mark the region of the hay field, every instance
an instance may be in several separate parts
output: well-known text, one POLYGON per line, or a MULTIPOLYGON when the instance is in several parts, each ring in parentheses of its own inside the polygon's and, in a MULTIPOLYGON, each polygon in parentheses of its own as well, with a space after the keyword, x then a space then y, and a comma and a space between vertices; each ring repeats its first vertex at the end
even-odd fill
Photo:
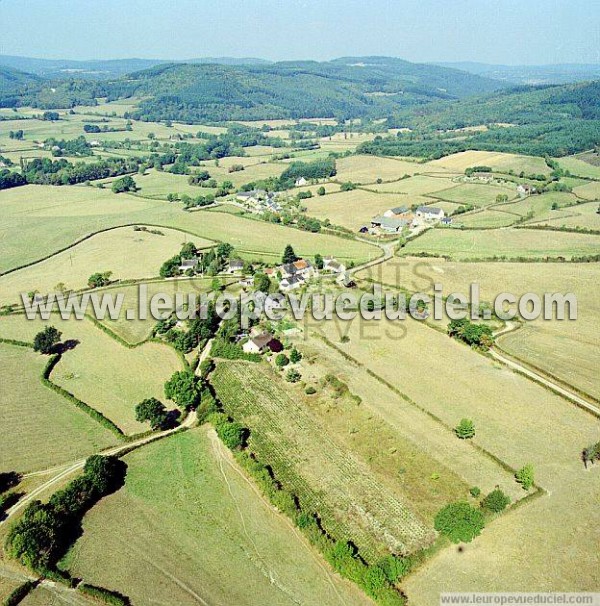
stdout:
POLYGON ((563 169, 569 170, 572 175, 587 178, 600 179, 600 166, 591 164, 581 159, 577 156, 556 158, 556 160, 563 169))
MULTIPOLYGON (((484 210, 481 212, 474 212, 467 214, 460 215, 455 218, 455 223, 461 226, 479 228, 497 228, 509 226, 515 223, 519 218, 519 216, 497 210, 484 210)), ((439 206, 436 202, 435 207, 439 206)))
POLYGON ((514 188, 503 187, 495 185, 487 184, 464 183, 444 190, 439 190, 429 194, 433 197, 461 204, 472 204, 480 207, 495 203, 497 195, 508 195, 510 199, 515 198, 517 194, 514 188))
POLYGON ((522 171, 526 173, 545 174, 550 174, 551 170, 546 164, 543 158, 539 157, 497 152, 477 151, 471 150, 450 155, 427 163, 428 167, 444 168, 453 171, 464 172, 465 169, 476 166, 489 166, 494 170, 500 172, 507 172, 511 170, 518 174, 522 171))
POLYGON ((445 295, 455 292, 468 293, 470 283, 477 283, 480 287, 482 301, 491 302, 500 292, 509 292, 519 296, 531 291, 541 296, 546 292, 575 293, 578 303, 578 317, 576 321, 546 321, 542 319, 527 323, 516 332, 506 334, 499 339, 499 345, 509 353, 528 363, 532 364, 580 390, 600 399, 600 383, 595 362, 597 349, 600 344, 600 304, 597 299, 595 286, 600 279, 600 266, 595 263, 586 264, 534 263, 462 263, 437 259, 417 259, 408 257, 396 259, 359 273, 359 277, 368 278, 392 287, 400 286, 412 292, 422 291, 432 293, 435 282, 441 284, 445 295))
POLYGON ((416 162, 411 162, 367 155, 357 155, 339 159, 336 162, 337 173, 334 180, 341 182, 350 181, 358 184, 375 183, 379 177, 385 181, 397 180, 407 174, 413 175, 414 173, 424 172, 423 165, 416 162))
POLYGON ((215 193, 216 189, 206 188, 190 185, 188 182, 188 175, 178 175, 163 171, 158 171, 151 169, 143 175, 138 174, 134 176, 135 183, 140 189, 138 193, 142 196, 157 199, 166 199, 168 194, 175 193, 180 195, 185 194, 194 197, 211 193, 215 193))
POLYGON ((433 229, 416 239, 409 242, 402 250, 404 255, 410 255, 421 251, 439 255, 447 255, 457 260, 503 256, 509 258, 527 257, 540 258, 561 256, 568 260, 576 256, 597 254, 600 243, 598 236, 583 234, 528 230, 524 229, 510 229, 479 231, 464 231, 448 229, 433 229))
POLYGON ((333 573, 288 521, 267 504, 211 430, 204 426, 155 443, 126 456, 128 471, 125 487, 103 500, 86 515, 83 524, 83 535, 63 562, 62 566, 86 580, 127 594, 135 604, 232 604, 247 606, 259 603, 279 605, 310 604, 359 606, 371 603, 359 590, 333 573))
POLYGON ((412 200, 407 200, 407 196, 378 194, 360 189, 356 189, 351 191, 336 193, 324 196, 314 196, 309 199, 302 200, 302 205, 306 207, 308 215, 320 219, 328 219, 335 225, 340 225, 357 232, 361 226, 369 225, 372 217, 383 214, 387 209, 399 206, 408 206, 412 200))
POLYGON ((600 200, 600 182, 594 181, 596 182, 588 182, 587 184, 578 186, 573 189, 573 191, 578 197, 589 200, 600 200))
MULTIPOLYGON (((0 472, 14 471, 25 472, 39 470, 75 460, 113 445, 116 441, 115 436, 70 402, 41 383, 41 376, 48 358, 23 347, 0 343, 0 381, 2 385, 0 392, 0 426, 4 429, 0 446, 0 472)), ((4 336, 4 317, 0 323, 0 335, 4 336)))
MULTIPOLYGON (((229 164, 219 162, 219 167, 215 166, 214 162, 208 161, 201 163, 202 168, 208 171, 212 178, 216 179, 220 183, 226 180, 231 181, 236 189, 245 184, 271 177, 278 177, 286 168, 286 164, 279 162, 262 162, 247 165, 244 170, 230 173, 228 172, 229 164)), ((202 188, 195 188, 199 190, 202 188)))
POLYGON ((99 233, 67 250, 39 263, 0 277, 0 304, 20 302, 20 293, 36 290, 43 294, 56 291, 56 284, 63 283, 67 289, 76 290, 87 288, 87 282, 90 275, 96 272, 112 271, 111 280, 136 279, 157 277, 162 263, 167 259, 178 253, 183 243, 191 240, 199 247, 211 246, 212 242, 178 231, 164 228, 160 230, 164 235, 153 234, 148 231, 134 231, 133 227, 125 227, 99 233))
POLYGON ((559 213, 553 212, 549 212, 544 224, 555 226, 574 228, 580 227, 589 229, 600 230, 600 213, 598 213, 599 206, 597 201, 592 202, 571 207, 565 209, 559 213))
POLYGON ((134 410, 135 405, 145 398, 154 397, 165 400, 163 390, 164 382, 176 371, 182 369, 182 362, 173 349, 159 343, 147 343, 134 349, 128 349, 96 327, 88 319, 63 321, 56 314, 47 322, 38 319, 30 321, 19 315, 0 318, 0 337, 32 341, 35 334, 48 324, 56 326, 62 333, 62 341, 74 339, 80 342, 73 349, 64 354, 52 373, 51 380, 106 416, 126 433, 130 434, 148 430, 148 425, 136 422, 134 410))
POLYGON ((436 176, 420 174, 404 179, 395 182, 369 185, 369 189, 381 192, 390 193, 405 193, 411 195, 426 195, 451 188, 454 184, 451 176, 436 176))
POLYGON ((227 413, 250 429, 249 447, 265 463, 272 467, 278 480, 296 495, 306 510, 317 512, 325 529, 338 539, 351 540, 370 562, 389 552, 411 552, 431 542, 435 533, 409 507, 393 482, 375 472, 363 458, 350 448, 345 437, 337 436, 311 414, 304 403, 306 397, 298 390, 291 391, 282 380, 275 377, 273 371, 261 365, 238 362, 219 362, 211 380, 227 413))
POLYGON ((280 255, 287 243, 293 243, 297 254, 311 256, 318 252, 355 260, 366 259, 374 249, 369 245, 326 235, 314 234, 259 221, 255 221, 217 212, 184 213, 179 205, 144 199, 124 194, 116 195, 109 191, 86 187, 25 186, 2 192, 0 199, 0 272, 41 258, 71 244, 83 236, 99 230, 126 224, 151 224, 185 230, 192 233, 192 237, 215 239, 229 242, 238 249, 280 255))

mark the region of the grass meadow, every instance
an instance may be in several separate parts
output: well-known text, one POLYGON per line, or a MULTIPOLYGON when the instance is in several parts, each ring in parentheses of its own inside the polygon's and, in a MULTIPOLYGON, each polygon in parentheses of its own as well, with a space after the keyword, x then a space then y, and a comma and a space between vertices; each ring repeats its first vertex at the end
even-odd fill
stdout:
POLYGON ((164 401, 163 384, 177 370, 182 368, 182 361, 171 347, 157 343, 147 343, 133 349, 126 348, 94 325, 89 319, 63 321, 56 314, 47 322, 38 319, 29 321, 22 315, 12 315, 0 318, 0 337, 29 341, 47 324, 55 325, 62 333, 62 341, 75 339, 79 343, 70 351, 66 352, 52 372, 51 380, 106 416, 127 434, 148 430, 148 426, 135 421, 134 407, 142 400, 153 396, 164 401))
POLYGON ((148 231, 134 231, 133 227, 124 227, 99 233, 67 250, 41 262, 0 277, 0 305, 20 301, 19 294, 36 290, 43 294, 56 291, 56 285, 62 283, 68 290, 77 290, 87 288, 88 277, 94 272, 112 271, 111 280, 136 279, 158 277, 160 267, 165 260, 178 253, 183 243, 192 240, 199 248, 213 244, 201 238, 194 238, 183 232, 167 229, 160 229, 163 235, 153 234, 148 231))
POLYGON ((394 181, 401 178, 406 174, 412 175, 420 172, 424 172, 423 165, 417 162, 412 162, 388 158, 384 158, 368 155, 356 155, 336 160, 337 173, 334 180, 341 182, 351 181, 357 184, 363 184, 374 183, 379 179, 386 181, 394 181))
POLYGON ((523 171, 527 174, 533 173, 538 174, 550 174, 551 170, 546 164, 543 158, 539 157, 497 152, 477 151, 466 151, 450 155, 434 161, 427 163, 427 167, 435 167, 463 173, 466 168, 478 166, 489 166, 494 170, 500 172, 508 172, 511 170, 518 174, 523 171))
MULTIPOLYGON (((42 384, 41 377, 47 358, 27 348, 0 343, 0 379, 2 386, 0 393, 0 425, 3 429, 3 436, 0 442, 0 472, 16 471, 29 472, 47 468, 91 454, 114 444, 116 439, 113 434, 61 396, 42 384)), ((0 335, 4 336, 4 317, 0 323, 0 335)))
POLYGON ((293 243, 296 251, 299 255, 329 254, 348 260, 368 259, 377 250, 367 244, 327 235, 309 233, 259 221, 250 220, 223 213, 202 211, 190 213, 183 212, 179 205, 145 199, 124 194, 116 195, 109 191, 82 186, 77 187, 26 186, 3 192, 0 198, 0 272, 34 261, 51 254, 86 235, 103 229, 129 224, 155 225, 185 230, 192 237, 228 241, 238 250, 280 255, 287 243, 293 243))
POLYGON ((259 603, 285 606, 294 604, 363 605, 371 603, 359 590, 333 573, 287 519, 273 509, 239 468, 229 452, 206 426, 173 436, 127 455, 128 472, 125 487, 115 494, 103 499, 84 519, 82 536, 61 564, 73 574, 84 577, 86 581, 126 593, 135 604, 235 604, 241 606, 259 603))

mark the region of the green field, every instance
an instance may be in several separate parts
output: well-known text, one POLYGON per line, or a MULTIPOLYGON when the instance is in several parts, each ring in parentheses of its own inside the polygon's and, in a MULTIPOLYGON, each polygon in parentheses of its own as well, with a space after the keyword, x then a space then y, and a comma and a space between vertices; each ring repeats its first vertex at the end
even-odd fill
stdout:
POLYGON ((476 231, 464 231, 449 229, 433 229, 409 243, 402 249, 403 255, 409 255, 421 252, 425 252, 436 255, 447 255, 457 260, 472 259, 484 259, 495 256, 511 258, 525 257, 530 258, 561 257, 568 259, 578 256, 598 254, 599 241, 598 236, 581 234, 515 229, 476 231))
POLYGON ((252 221, 222 213, 210 212, 185 213, 178 204, 147 200, 124 194, 116 195, 109 191, 81 186, 77 187, 26 186, 2 192, 0 199, 0 272, 37 260, 71 244, 79 238, 99 230, 126 224, 151 224, 185 230, 196 237, 228 241, 238 250, 281 254, 286 244, 293 242, 297 254, 312 256, 317 253, 355 260, 368 259, 375 249, 367 244, 325 235, 309 233, 259 221, 252 221))
POLYGON ((587 229, 600 230, 600 213, 598 213, 599 206, 597 201, 588 203, 582 204, 562 210, 555 218, 554 213, 548 213, 545 223, 552 226, 572 228, 583 228, 587 229))
MULTIPOLYGON (((154 397, 164 400, 163 384, 174 372, 181 369, 182 364, 175 351, 168 346, 156 343, 148 343, 134 349, 128 349, 96 327, 88 319, 62 321, 58 316, 54 316, 49 322, 61 331, 63 340, 75 339, 79 342, 72 350, 65 353, 51 375, 51 380, 90 406, 98 410, 111 420, 125 432, 129 434, 147 430, 148 426, 135 421, 134 406, 145 398, 154 397)), ((0 337, 30 341, 47 323, 41 320, 27 321, 24 316, 7 316, 0 318, 0 337)))
POLYGON ((213 432, 205 428, 198 428, 148 446, 125 457, 128 473, 125 487, 96 506, 85 518, 82 537, 62 564, 74 575, 85 577, 86 581, 120 591, 129 596, 134 604, 235 604, 240 606, 260 604, 287 605, 299 604, 346 605, 364 605, 372 603, 354 587, 334 574, 290 523, 265 502, 255 486, 248 480, 213 432))
MULTIPOLYGON (((462 226, 474 228, 497 228, 509 226, 515 223, 520 218, 518 216, 497 210, 485 209, 480 212, 474 212, 457 216, 454 219, 455 224, 462 226)), ((435 206, 439 206, 436 202, 435 206)))
POLYGON ((555 159, 564 170, 569 170, 572 175, 586 178, 600 179, 600 166, 592 164, 581 159, 577 156, 569 156, 555 159))
POLYGON ((433 194, 438 191, 445 190, 457 184, 452 179, 452 175, 446 176, 435 175, 437 176, 420 174, 409 178, 400 180, 395 182, 369 185, 369 189, 385 193, 403 193, 414 196, 433 194))
POLYGON ((510 199, 516 197, 516 192, 514 188, 502 187, 496 185, 486 184, 465 183, 447 189, 434 192, 431 196, 440 199, 462 204, 472 204, 476 206, 486 206, 495 203, 498 195, 508 195, 510 199))
POLYGON ((526 156, 515 154, 488 151, 466 151, 444 157, 429 163, 425 166, 442 168, 453 171, 462 172, 468 168, 478 166, 488 166, 498 172, 508 172, 512 170, 517 174, 523 171, 527 174, 550 174, 551 170, 546 164, 543 158, 531 156, 526 156))
MULTIPOLYGON (((41 383, 41 377, 47 358, 26 348, 0 343, 0 379, 2 386, 0 393, 0 426, 4 429, 0 446, 0 472, 14 471, 27 472, 51 467, 63 463, 67 463, 105 448, 115 443, 115 436, 70 402, 41 383)), ((3 337, 3 322, 0 322, 0 330, 3 337)))
POLYGON ((334 180, 341 182, 351 181, 358 184, 374 183, 379 179, 386 181, 394 181, 401 178, 406 174, 412 175, 424 171, 423 165, 419 163, 367 155, 354 155, 336 161, 337 173, 334 180))

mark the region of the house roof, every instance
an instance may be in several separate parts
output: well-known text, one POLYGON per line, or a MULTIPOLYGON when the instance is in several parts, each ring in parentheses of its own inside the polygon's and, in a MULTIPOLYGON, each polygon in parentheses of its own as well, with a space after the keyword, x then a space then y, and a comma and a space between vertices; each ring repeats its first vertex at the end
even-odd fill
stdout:
POLYGON ((197 266, 199 262, 200 261, 196 258, 191 258, 193 259, 182 259, 180 267, 188 267, 192 268, 197 266))
POLYGON ((417 212, 422 212, 420 213, 426 214, 439 215, 443 213, 443 210, 439 208, 427 206, 421 206, 417 208, 417 212))
POLYGON ((233 259, 229 261, 229 265, 230 267, 234 267, 243 268, 243 261, 240 259, 233 259))
POLYGON ((389 209, 389 210, 395 214, 401 214, 407 212, 408 209, 404 206, 399 206, 401 207, 396 207, 389 209))
POLYGON ((302 270, 307 269, 311 267, 311 263, 308 261, 304 259, 299 259, 293 263, 294 267, 298 270, 302 270))
POLYGON ((260 349, 268 345, 274 337, 271 333, 265 332, 251 339, 254 344, 260 349))
POLYGON ((404 219, 400 219, 392 217, 379 216, 374 218, 371 220, 372 224, 379 225, 384 229, 390 229, 397 230, 407 225, 407 223, 404 219))

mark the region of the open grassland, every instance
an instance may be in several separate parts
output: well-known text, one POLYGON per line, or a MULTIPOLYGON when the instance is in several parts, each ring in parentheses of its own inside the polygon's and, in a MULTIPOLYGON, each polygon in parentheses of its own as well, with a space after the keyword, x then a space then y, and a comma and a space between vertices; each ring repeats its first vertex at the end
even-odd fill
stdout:
POLYGON ((596 370, 596 354, 600 341, 600 304, 596 295, 596 285, 600 279, 600 265, 596 263, 572 265, 552 263, 463 263, 434 259, 398 258, 359 273, 358 277, 367 278, 391 287, 402 287, 409 291, 432 293, 435 282, 441 284, 445 295, 455 292, 468 294, 470 283, 479 284, 481 301, 490 302, 503 291, 519 297, 528 292, 537 293, 540 297, 545 293, 575 293, 578 304, 578 316, 576 321, 538 320, 527 323, 515 332, 507 333, 499 339, 499 345, 509 353, 528 363, 535 365, 566 383, 600 400, 600 379, 596 370))
MULTIPOLYGON (((0 392, 0 425, 2 429, 2 439, 0 443, 0 472, 16 471, 24 472, 37 470, 68 462, 110 446, 115 442, 115 436, 64 398, 42 384, 41 377, 47 358, 27 348, 0 343, 0 381, 2 385, 0 392)), ((0 334, 4 336, 4 318, 0 324, 0 334)))
POLYGON ((32 341, 35 334, 49 323, 57 327, 62 333, 62 340, 76 340, 78 345, 64 354, 52 373, 51 380, 106 416, 126 433, 134 433, 148 429, 147 425, 135 421, 135 405, 145 398, 154 397, 164 400, 163 384, 174 372, 181 369, 182 364, 175 351, 168 346, 156 343, 147 343, 134 349, 128 349, 96 327, 88 319, 62 321, 57 315, 47 322, 38 319, 30 321, 19 315, 0 317, 0 337, 32 341))
POLYGON ((340 182, 351 181, 358 184, 374 183, 379 179, 386 181, 393 181, 399 179, 407 174, 412 175, 419 172, 424 172, 423 164, 418 163, 379 157, 368 155, 356 155, 340 159, 336 161, 337 172, 335 179, 340 182))
POLYGON ((326 235, 309 233, 259 221, 253 221, 218 212, 183 212, 179 205, 144 199, 124 194, 116 195, 107 190, 85 187, 28 186, 0 192, 0 272, 37 260, 71 244, 81 237, 99 230, 126 224, 153 224, 189 231, 193 236, 227 241, 240 250, 280 255, 287 243, 293 243, 297 254, 311 256, 317 253, 357 260, 368 259, 373 249, 370 245, 326 235))
POLYGON ((559 163, 560 167, 569 171, 573 175, 586 178, 600 179, 600 165, 596 164, 596 165, 590 163, 583 160, 578 156, 571 156, 558 158, 555 160, 559 163))
POLYGON ((578 197, 588 200, 600 200, 600 182, 596 181, 592 182, 589 182, 584 185, 580 185, 575 187, 573 191, 578 197))
POLYGON ((83 534, 63 563, 70 572, 90 582, 126 593, 135 604, 179 605, 218 604, 254 605, 258 603, 284 606, 298 604, 322 604, 326 606, 365 605, 371 602, 355 588, 335 575, 287 520, 266 503, 254 485, 247 480, 227 450, 207 428, 198 428, 153 444, 126 456, 128 471, 125 487, 115 494, 102 500, 84 519, 83 534))
POLYGON ((399 206, 406 206, 410 203, 406 196, 398 195, 386 195, 365 191, 360 189, 323 196, 314 196, 301 202, 307 209, 307 214, 322 220, 329 219, 333 225, 340 225, 356 232, 362 226, 370 226, 371 218, 377 215, 382 215, 386 210, 399 206))
POLYGON ((20 302, 19 294, 36 290, 43 294, 57 291, 56 286, 62 283, 66 289, 75 290, 86 288, 89 276, 96 272, 112 271, 111 280, 136 279, 158 277, 160 267, 165 260, 177 254, 185 241, 193 240, 198 247, 204 247, 212 243, 202 239, 192 238, 188 233, 167 229, 160 230, 163 234, 153 234, 148 231, 134 231, 133 227, 125 227, 99 233, 75 246, 44 261, 0 277, 0 304, 20 302))
MULTIPOLYGON (((558 489, 580 465, 581 444, 593 443, 600 429, 600 421, 569 402, 464 345, 417 321, 393 322, 383 320, 376 322, 322 323, 321 331, 339 348, 406 394, 413 402, 434 415, 449 428, 454 427, 462 417, 474 420, 476 434, 471 443, 481 446, 515 469, 529 461, 535 466, 537 483, 550 490, 558 489), (339 334, 345 332, 349 338, 349 342, 341 343, 339 334)), ((520 491, 510 474, 498 469, 498 483, 514 495, 520 491)))
POLYGON ((578 201, 577 197, 573 194, 565 192, 547 192, 540 195, 533 195, 511 202, 497 206, 497 209, 506 211, 516 213, 522 216, 533 215, 533 220, 539 220, 552 217, 554 212, 558 215, 571 213, 571 209, 565 207, 576 205, 578 201), (559 206, 557 210, 552 210, 553 205, 559 206))
POLYGON ((517 196, 516 190, 512 187, 501 187, 496 185, 486 184, 464 183, 445 190, 437 191, 429 195, 436 198, 462 204, 472 204, 479 207, 486 206, 495 202, 498 195, 508 195, 509 199, 517 196))
MULTIPOLYGON (((250 164, 246 166, 244 170, 229 173, 229 164, 221 165, 219 160, 219 166, 215 166, 214 162, 207 161, 202 163, 202 169, 208 171, 211 177, 215 179, 220 183, 226 180, 232 182, 234 187, 238 188, 245 184, 265 179, 271 177, 278 177, 286 168, 286 164, 275 162, 265 162, 250 164)), ((195 188, 201 193, 200 188, 195 188)))
POLYGON ((263 463, 271 466, 278 480, 300 500, 304 510, 317 512, 325 529, 338 539, 353 541, 368 560, 373 560, 389 551, 397 553, 410 552, 430 542, 434 533, 405 503, 394 482, 376 473, 350 446, 346 440, 337 438, 309 410, 303 402, 306 397, 296 391, 292 393, 270 370, 256 364, 233 362, 220 362, 211 379, 227 413, 250 429, 249 447, 263 463))
POLYGON ((432 194, 438 191, 446 190, 456 184, 452 180, 452 176, 428 175, 419 174, 399 181, 376 184, 369 185, 369 188, 383 193, 403 193, 412 196, 416 196, 432 194))
POLYGON ((598 254, 600 243, 598 236, 582 234, 520 229, 511 229, 479 231, 465 231, 449 229, 433 229, 416 239, 409 242, 402 250, 404 256, 422 252, 441 256, 446 255, 456 260, 469 259, 484 259, 495 256, 510 258, 532 258, 563 257, 567 260, 577 256, 598 254))
POLYGON ((178 175, 163 171, 158 171, 151 169, 143 175, 138 174, 133 177, 139 189, 138 194, 145 197, 160 199, 166 199, 169 193, 174 193, 180 195, 185 194, 194 197, 201 195, 207 195, 216 191, 216 189, 202 188, 188 184, 188 175, 178 175))
POLYGON ((431 168, 435 167, 442 168, 453 171, 462 172, 468 168, 478 166, 487 166, 498 172, 508 172, 511 170, 518 174, 523 171, 527 174, 550 174, 551 170, 546 164, 543 158, 539 157, 497 152, 477 151, 465 151, 444 157, 440 159, 429 162, 426 166, 431 168))
POLYGON ((545 219, 544 223, 548 225, 556 227, 581 228, 600 230, 600 213, 598 213, 599 203, 596 201, 567 208, 559 212, 550 212, 545 219))
MULTIPOLYGON (((454 220, 455 224, 466 227, 481 228, 497 228, 510 226, 519 220, 519 216, 498 210, 484 209, 483 211, 470 213, 458 216, 454 220)), ((439 206, 436 202, 435 207, 439 206)))

